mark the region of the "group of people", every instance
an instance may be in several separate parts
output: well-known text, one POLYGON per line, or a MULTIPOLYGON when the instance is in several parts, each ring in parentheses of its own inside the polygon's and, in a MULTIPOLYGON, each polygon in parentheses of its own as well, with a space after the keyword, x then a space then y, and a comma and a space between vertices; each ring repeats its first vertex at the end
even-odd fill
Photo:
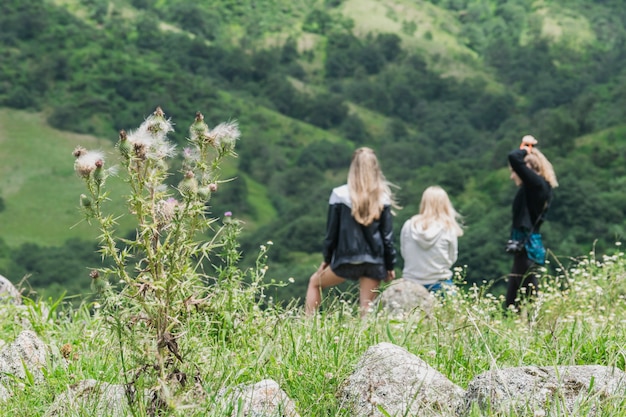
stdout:
MULTIPOLYGON (((348 174, 347 183, 332 190, 329 202, 326 233, 323 245, 323 261, 309 279, 305 302, 306 314, 311 315, 317 311, 322 299, 322 289, 339 284, 347 280, 359 282, 359 302, 361 315, 365 314, 376 297, 381 282, 395 279, 396 252, 392 223, 393 209, 400 208, 391 189, 392 185, 384 176, 375 152, 366 146, 354 151, 348 174)), ((529 297, 537 292, 538 283, 534 267, 545 264, 545 253, 540 230, 552 198, 552 191, 558 184, 551 163, 537 148, 537 139, 527 134, 522 139, 519 149, 512 150, 508 156, 511 178, 518 187, 512 206, 512 226, 507 251, 514 253, 513 265, 509 277, 505 303, 507 307, 517 307, 521 297, 529 297)), ((460 215, 454 208, 446 191, 437 185, 429 187, 423 192, 419 212, 404 223, 400 237, 400 251, 404 261, 403 278, 420 283, 431 292, 436 292, 449 285, 453 285, 451 269, 458 257, 458 238, 464 234, 460 215)))

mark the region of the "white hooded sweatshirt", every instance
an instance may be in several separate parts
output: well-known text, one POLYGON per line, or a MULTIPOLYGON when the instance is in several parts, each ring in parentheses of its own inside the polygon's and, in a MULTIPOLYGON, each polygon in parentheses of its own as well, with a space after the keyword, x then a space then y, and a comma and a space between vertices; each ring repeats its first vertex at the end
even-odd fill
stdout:
POLYGON ((458 255, 458 243, 456 234, 450 230, 446 230, 441 223, 431 223, 426 231, 420 226, 416 226, 411 218, 405 222, 401 231, 401 254, 404 260, 403 278, 415 281, 423 285, 432 284, 449 279, 452 275, 451 267, 456 262, 458 255))

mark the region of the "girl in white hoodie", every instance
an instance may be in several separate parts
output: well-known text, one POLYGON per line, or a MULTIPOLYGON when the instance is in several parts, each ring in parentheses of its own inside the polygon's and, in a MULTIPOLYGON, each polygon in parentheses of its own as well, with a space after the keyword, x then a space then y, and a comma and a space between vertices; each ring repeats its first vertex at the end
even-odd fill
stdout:
POLYGON ((458 254, 457 237, 464 235, 460 223, 460 216, 454 208, 445 190, 438 186, 431 186, 424 191, 420 205, 420 212, 405 222, 401 231, 401 254, 404 260, 403 277, 407 279, 421 284, 432 292, 440 290, 443 285, 452 285, 452 274, 451 267, 456 262, 458 254))

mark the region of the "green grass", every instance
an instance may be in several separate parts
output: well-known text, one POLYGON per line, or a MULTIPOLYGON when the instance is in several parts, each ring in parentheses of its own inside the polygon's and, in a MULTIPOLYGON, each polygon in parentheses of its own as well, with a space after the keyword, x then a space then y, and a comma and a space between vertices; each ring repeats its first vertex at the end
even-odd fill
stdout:
POLYGON ((248 176, 244 176, 243 180, 245 180, 248 191, 248 200, 249 204, 253 205, 255 209, 255 224, 264 224, 268 223, 276 218, 277 212, 268 197, 266 187, 248 176))
MULTIPOLYGON (((78 144, 90 149, 101 149, 108 157, 107 162, 114 161, 116 153, 112 142, 89 136, 59 131, 46 126, 43 115, 8 109, 0 109, 0 192, 7 208, 0 215, 0 235, 11 247, 30 241, 46 246, 60 245, 69 238, 78 237, 93 239, 97 236, 97 230, 81 221, 81 215, 78 210, 79 197, 84 191, 83 181, 74 173, 72 151, 78 144)), ((110 178, 110 188, 115 202, 120 200, 114 196, 122 196, 123 184, 118 178, 110 178)), ((121 205, 115 207, 115 212, 123 214, 124 210, 121 205)))
MULTIPOLYGON (((341 301, 324 301, 322 313, 313 318, 305 318, 299 308, 254 308, 255 300, 251 298, 238 309, 226 311, 219 305, 211 305, 211 311, 222 311, 226 319, 219 324, 214 321, 215 317, 204 313, 194 314, 179 345, 186 359, 179 370, 197 376, 199 385, 195 388, 203 393, 192 398, 188 394, 192 386, 172 391, 171 407, 165 415, 178 416, 222 416, 215 402, 215 394, 221 389, 240 384, 252 384, 267 378, 274 379, 295 403, 300 416, 350 416, 349 412, 340 408, 335 394, 368 347, 383 342, 390 342, 403 347, 424 360, 464 389, 474 377, 489 370, 523 366, 595 365, 614 366, 623 370, 626 364, 626 298, 626 261, 623 252, 614 255, 595 260, 593 254, 568 270, 542 276, 541 297, 532 305, 526 306, 522 315, 504 315, 500 307, 502 300, 479 288, 459 292, 436 304, 432 317, 427 319, 419 315, 396 317, 373 313, 363 320, 358 318, 353 304, 341 301)), ((36 312, 42 304, 36 304, 29 307, 3 309, 0 313, 0 326, 4 340, 12 340, 21 330, 16 317, 22 317, 57 354, 65 343, 71 345, 72 352, 66 365, 55 356, 46 367, 45 383, 41 385, 22 384, 4 410, 15 415, 42 415, 55 396, 64 391, 68 385, 90 378, 118 384, 123 382, 119 345, 108 332, 103 314, 96 310, 90 313, 87 307, 42 319, 36 312)), ((601 406, 599 416, 623 415, 626 411, 623 399, 608 398, 601 406)), ((138 346, 126 345, 126 366, 136 366, 138 346)), ((584 406, 569 416, 585 416, 589 408, 584 406)), ((135 415, 144 416, 147 412, 137 409, 135 415)), ((484 412, 471 414, 484 416, 497 415, 484 412)), ((563 415, 550 409, 547 415, 563 415)))

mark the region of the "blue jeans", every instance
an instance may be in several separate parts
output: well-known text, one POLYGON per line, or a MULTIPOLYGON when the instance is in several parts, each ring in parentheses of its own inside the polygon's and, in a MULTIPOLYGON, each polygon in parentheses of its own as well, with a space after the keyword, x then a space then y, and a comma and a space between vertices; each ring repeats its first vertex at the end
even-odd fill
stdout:
POLYGON ((442 295, 446 293, 442 291, 446 287, 453 287, 453 283, 451 279, 447 279, 449 280, 441 281, 431 284, 427 284, 423 286, 430 292, 435 293, 442 292, 442 295))

